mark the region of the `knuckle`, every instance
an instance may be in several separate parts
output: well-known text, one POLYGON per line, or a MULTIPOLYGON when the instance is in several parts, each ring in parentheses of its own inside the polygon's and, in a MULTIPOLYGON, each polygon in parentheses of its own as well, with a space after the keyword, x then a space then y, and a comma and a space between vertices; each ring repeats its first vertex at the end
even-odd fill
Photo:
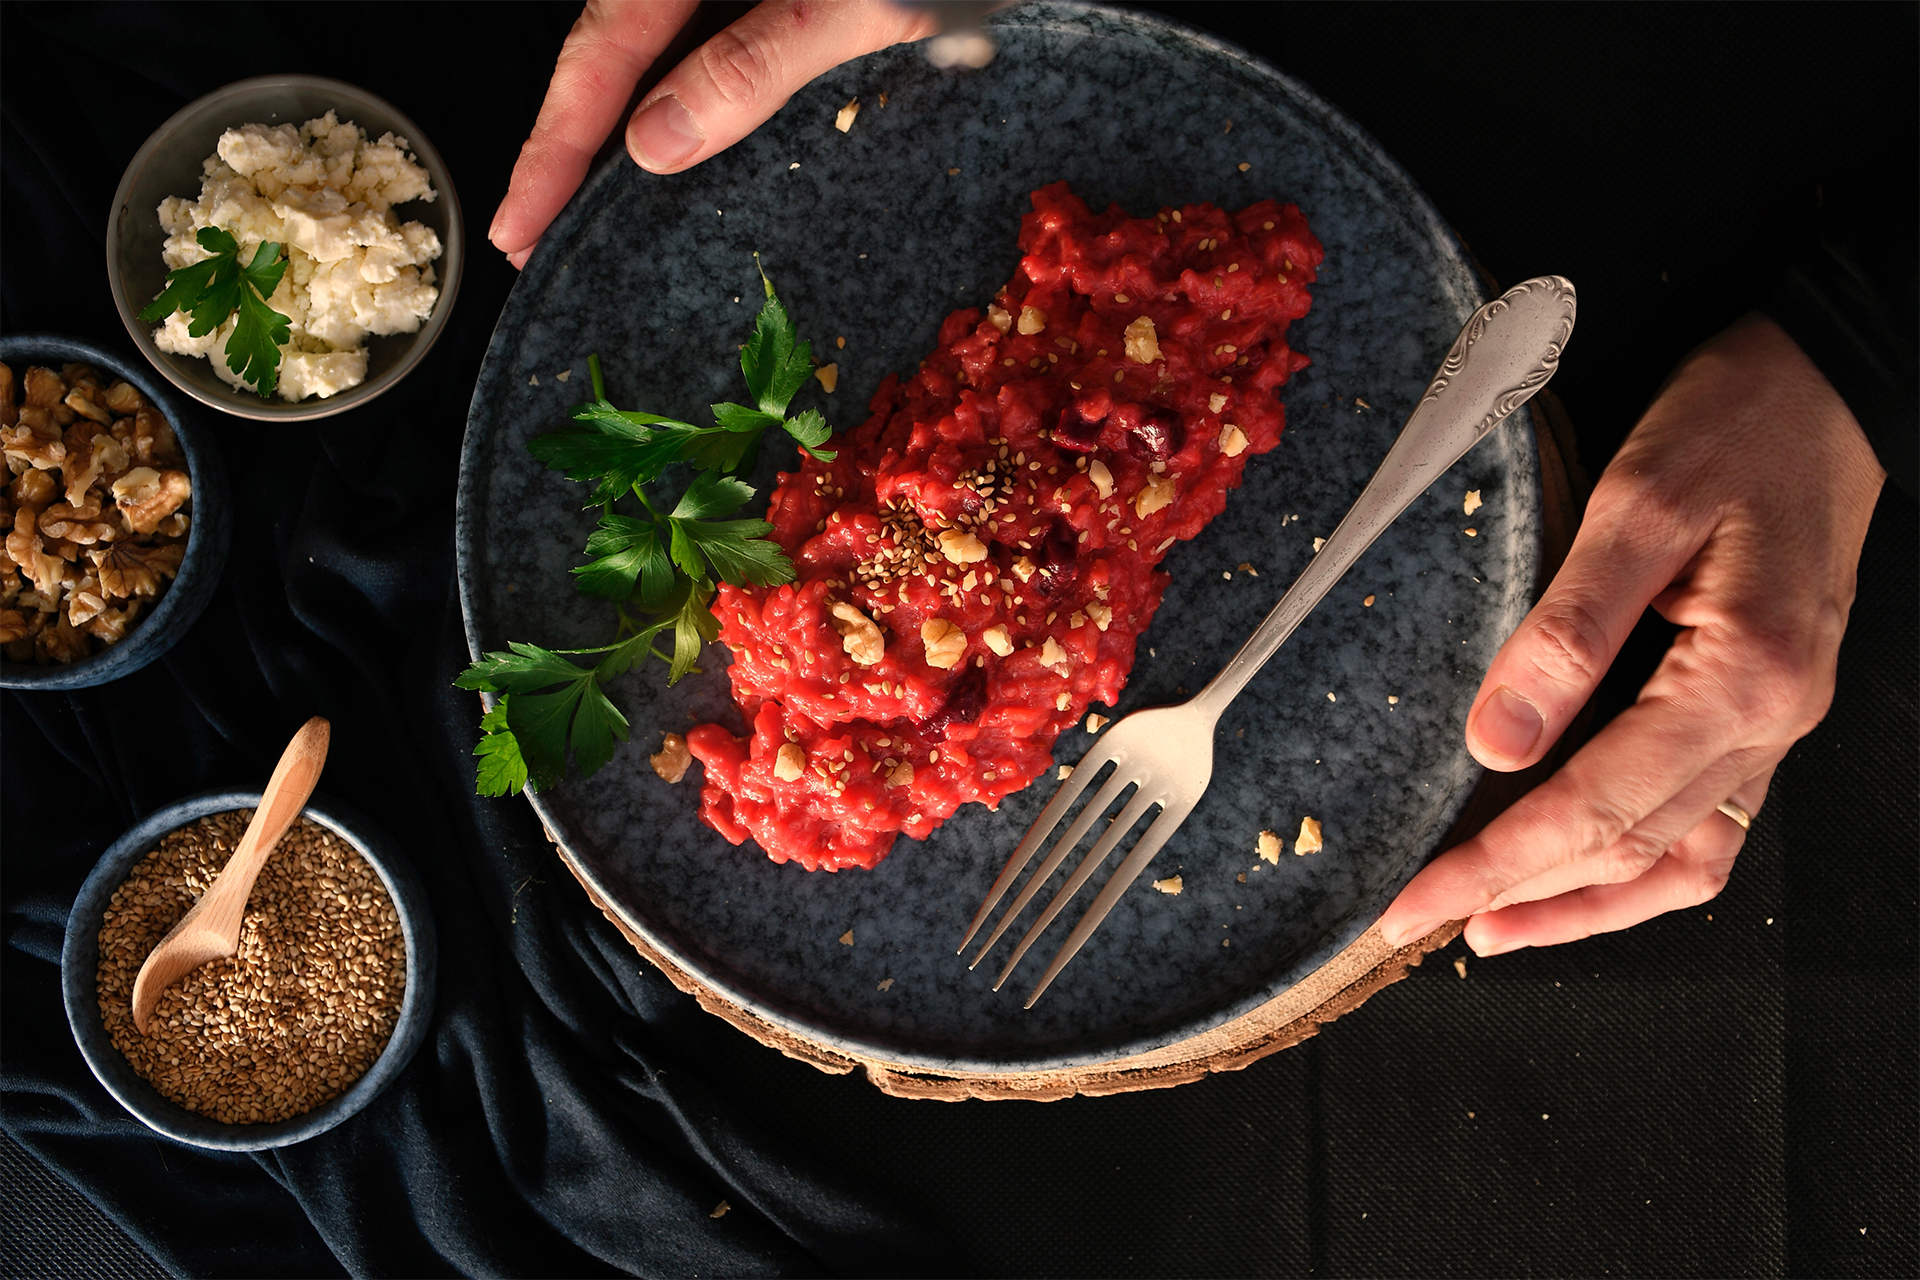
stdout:
POLYGON ((1636 832, 1628 832, 1595 861, 1593 882, 1611 884, 1627 883, 1638 879, 1658 863, 1667 851, 1665 843, 1636 832))
POLYGON ((1686 890, 1692 906, 1710 901, 1719 895, 1729 881, 1734 859, 1731 854, 1723 859, 1715 859, 1696 864, 1686 882, 1686 890))
POLYGON ((1729 676, 1729 696, 1741 724, 1768 737, 1784 735, 1789 741, 1803 736, 1821 720, 1832 701, 1834 682, 1830 666, 1819 662, 1806 646, 1780 635, 1757 634, 1747 638, 1740 669, 1729 676))
POLYGON ((1557 684, 1585 689, 1597 684, 1609 665, 1610 648, 1606 628, 1598 617, 1584 604, 1569 597, 1542 604, 1532 622, 1527 655, 1533 668, 1557 684))
POLYGON ((708 41, 697 53, 698 69, 724 104, 736 108, 750 104, 766 88, 776 82, 777 62, 772 46, 727 28, 708 41))

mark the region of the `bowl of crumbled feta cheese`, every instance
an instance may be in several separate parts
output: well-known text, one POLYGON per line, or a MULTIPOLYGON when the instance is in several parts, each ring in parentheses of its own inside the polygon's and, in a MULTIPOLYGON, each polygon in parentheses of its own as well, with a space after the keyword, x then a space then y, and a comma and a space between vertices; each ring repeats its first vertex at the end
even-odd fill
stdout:
POLYGON ((465 231, 447 166, 417 125, 386 101, 344 82, 299 74, 240 80, 200 99, 173 115, 141 148, 122 177, 111 212, 105 253, 115 302, 136 345, 180 391, 219 411, 262 421, 301 421, 342 413, 390 389, 420 361, 445 327, 458 291, 465 231))

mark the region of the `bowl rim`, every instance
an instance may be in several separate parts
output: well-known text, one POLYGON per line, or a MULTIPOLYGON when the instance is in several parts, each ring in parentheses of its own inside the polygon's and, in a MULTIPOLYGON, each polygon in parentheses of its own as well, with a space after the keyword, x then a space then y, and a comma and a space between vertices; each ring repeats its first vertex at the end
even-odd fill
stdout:
MULTIPOLYGON (((424 359, 446 328, 458 294, 465 257, 464 217, 451 172, 440 153, 412 118, 384 98, 351 83, 316 75, 284 73, 250 77, 224 85, 183 106, 150 134, 123 171, 108 212, 104 247, 109 285, 117 311, 137 349, 175 388, 207 407, 253 421, 283 423, 312 421, 340 414, 372 400, 393 387, 424 359), (183 375, 171 361, 198 357, 176 357, 160 351, 153 343, 151 329, 137 318, 142 306, 131 299, 117 262, 116 233, 122 213, 129 212, 132 186, 154 153, 173 133, 215 107, 265 90, 300 88, 354 100, 389 116, 395 133, 405 135, 410 149, 435 180, 437 200, 446 201, 449 225, 438 264, 440 294, 424 325, 409 337, 411 345, 393 368, 331 397, 293 402, 270 400, 229 387, 225 395, 205 389, 183 375)), ((343 102, 337 110, 349 112, 352 106, 343 102)))
POLYGON ((63 1001, 74 1040, 94 1077, 132 1116, 159 1134, 193 1146, 230 1151, 255 1151, 288 1146, 320 1135, 354 1116, 398 1078, 426 1037, 436 1001, 437 941, 433 917, 422 881, 390 836, 354 808, 316 793, 301 812, 342 838, 376 870, 397 910, 406 948, 406 993, 387 1045, 366 1072, 345 1091, 312 1110, 284 1121, 254 1125, 227 1124, 195 1113, 159 1094, 112 1044, 99 1013, 97 988, 98 934, 105 907, 133 867, 167 833, 210 814, 258 806, 260 791, 222 788, 193 795, 154 810, 129 828, 102 854, 78 892, 66 923, 61 958, 63 1001))
POLYGON ((199 619, 223 575, 231 538, 231 496, 224 456, 210 430, 188 409, 171 386, 156 378, 151 369, 90 341, 53 333, 20 333, 0 336, 0 360, 17 365, 44 359, 90 363, 123 378, 140 390, 166 416, 186 456, 195 507, 185 555, 173 581, 154 607, 122 641, 72 664, 43 666, 0 659, 0 687, 27 690, 64 690, 103 684, 142 668, 166 653, 199 619))

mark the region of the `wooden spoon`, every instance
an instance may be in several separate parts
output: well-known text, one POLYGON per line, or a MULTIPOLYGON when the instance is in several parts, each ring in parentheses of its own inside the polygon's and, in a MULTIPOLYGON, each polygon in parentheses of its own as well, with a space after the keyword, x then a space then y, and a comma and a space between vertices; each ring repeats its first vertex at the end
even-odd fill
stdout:
POLYGON ((295 734, 276 766, 250 822, 224 869, 205 893, 149 954, 137 975, 132 994, 132 1013, 138 1030, 145 1035, 151 1015, 165 989, 192 970, 209 961, 236 954, 245 908, 254 882, 279 838, 300 814, 323 769, 330 738, 330 724, 325 718, 313 717, 295 734))

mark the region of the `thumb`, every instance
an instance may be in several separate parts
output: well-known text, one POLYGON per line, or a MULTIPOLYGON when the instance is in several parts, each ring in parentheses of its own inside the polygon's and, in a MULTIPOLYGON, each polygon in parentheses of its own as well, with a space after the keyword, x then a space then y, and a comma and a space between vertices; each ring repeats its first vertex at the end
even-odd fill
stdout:
POLYGON ((1634 484, 1603 476, 1565 562, 1540 600, 1492 660, 1467 719, 1467 747, 1479 762, 1494 770, 1513 771, 1532 765, 1546 754, 1593 692, 1647 606, 1670 585, 1698 550, 1697 543, 1647 513, 1634 484))
POLYGON ((827 4, 793 0, 766 0, 694 52, 659 83, 629 120, 626 135, 628 149, 638 166, 656 173, 673 173, 689 168, 739 141, 778 111, 793 93, 819 75, 852 58, 936 33, 935 21, 928 14, 876 0, 849 0, 827 4))

